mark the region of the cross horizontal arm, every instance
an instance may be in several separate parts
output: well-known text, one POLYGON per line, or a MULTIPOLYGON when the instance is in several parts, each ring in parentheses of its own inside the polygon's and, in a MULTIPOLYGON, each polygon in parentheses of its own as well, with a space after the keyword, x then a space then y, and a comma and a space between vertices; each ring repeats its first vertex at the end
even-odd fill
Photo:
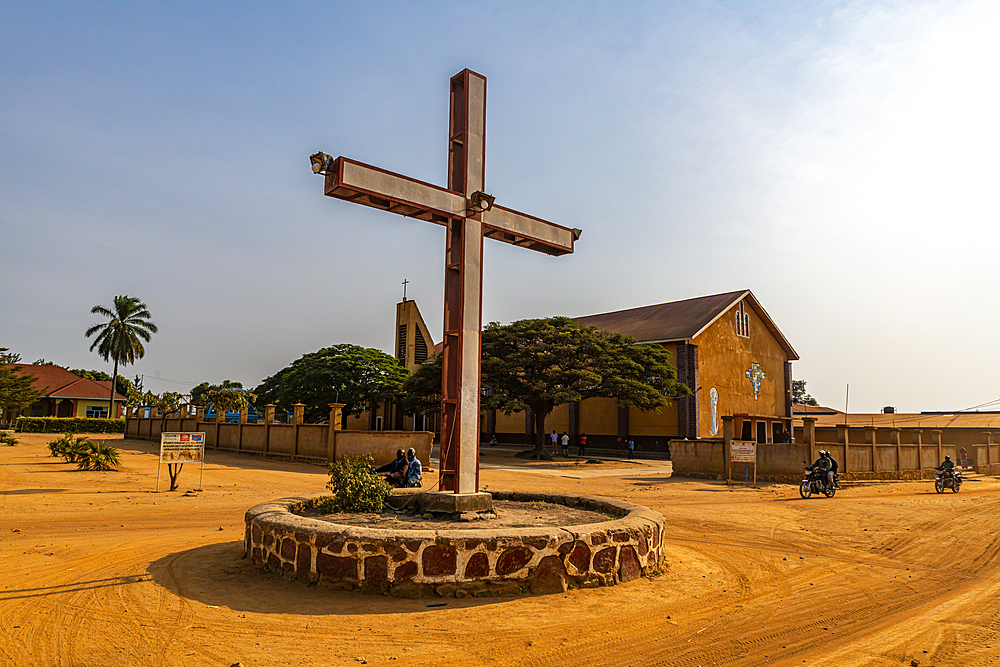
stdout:
MULTIPOLYGON (((446 225, 450 219, 461 219, 473 214, 466 197, 456 192, 340 156, 326 169, 325 195, 438 224, 446 225)), ((500 206, 494 205, 490 210, 481 212, 484 237, 556 256, 572 253, 578 231, 500 206)))
POLYGON ((495 205, 491 209, 482 213, 482 218, 485 237, 501 241, 556 256, 572 253, 578 232, 568 228, 525 214, 495 205))
POLYGON ((336 159, 326 172, 325 195, 364 205, 439 224, 446 225, 449 219, 466 217, 466 197, 449 190, 346 158, 341 156, 336 159))

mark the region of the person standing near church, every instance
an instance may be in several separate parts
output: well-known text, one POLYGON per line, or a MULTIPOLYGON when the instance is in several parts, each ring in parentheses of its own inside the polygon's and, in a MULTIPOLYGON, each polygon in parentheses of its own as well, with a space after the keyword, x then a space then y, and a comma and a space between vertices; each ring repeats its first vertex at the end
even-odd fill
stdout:
POLYGON ((565 430, 560 439, 561 448, 564 456, 569 457, 569 446, 570 438, 565 430))
POLYGON ((635 443, 633 437, 629 436, 626 443, 628 452, 628 459, 630 460, 634 459, 634 455, 635 443))
POLYGON ((585 449, 587 441, 587 437, 585 433, 581 433, 579 439, 579 443, 578 456, 583 457, 585 456, 585 449))
POLYGON ((558 453, 558 448, 559 436, 554 428, 550 436, 552 446, 552 450, 554 455, 558 453))

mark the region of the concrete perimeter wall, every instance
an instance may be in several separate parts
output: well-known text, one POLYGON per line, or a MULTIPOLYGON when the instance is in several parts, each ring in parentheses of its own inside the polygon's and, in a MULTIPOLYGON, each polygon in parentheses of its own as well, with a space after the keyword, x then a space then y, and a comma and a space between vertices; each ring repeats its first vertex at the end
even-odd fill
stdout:
POLYGON ((319 463, 327 463, 349 457, 371 454, 377 466, 393 460, 397 449, 415 448, 418 458, 427 466, 430 460, 434 434, 428 431, 344 431, 325 424, 257 424, 200 420, 194 417, 174 417, 146 418, 126 417, 125 437, 156 440, 165 432, 204 432, 207 449, 251 453, 271 457, 319 463))
MULTIPOLYGON (((960 465, 964 462, 978 472, 993 475, 1000 474, 1000 434, 988 431, 979 431, 979 442, 970 441, 970 434, 965 431, 953 434, 949 431, 896 428, 886 429, 841 426, 833 430, 826 429, 818 433, 815 427, 815 418, 805 417, 803 428, 798 430, 802 443, 756 443, 756 478, 765 481, 798 481, 804 468, 803 461, 810 464, 818 458, 820 449, 829 451, 838 462, 842 480, 886 479, 930 479, 946 454, 960 465), (948 442, 951 435, 955 436, 957 442, 948 442)), ((741 480, 753 478, 753 464, 730 462, 730 451, 733 440, 732 417, 723 417, 723 439, 673 440, 669 442, 674 474, 726 478, 741 480)))

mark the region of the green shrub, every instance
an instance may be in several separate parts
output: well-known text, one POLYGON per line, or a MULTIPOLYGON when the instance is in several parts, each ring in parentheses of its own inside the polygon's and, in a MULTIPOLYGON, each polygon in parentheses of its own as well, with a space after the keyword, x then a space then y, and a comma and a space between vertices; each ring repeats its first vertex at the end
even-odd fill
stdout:
POLYGON ((86 436, 75 436, 71 433, 65 433, 63 436, 48 443, 51 456, 62 456, 67 463, 78 463, 90 444, 92 444, 86 436))
POLYGON ((88 440, 80 449, 77 458, 78 470, 108 471, 115 470, 120 466, 119 450, 109 445, 104 441, 94 443, 88 440))
POLYGON ((64 433, 71 432, 100 433, 124 433, 124 419, 102 419, 73 417, 69 418, 47 417, 20 417, 17 421, 17 430, 27 433, 64 433))
POLYGON ((19 440, 9 433, 7 432, 0 432, 0 444, 11 446, 19 444, 19 440))
POLYGON ((355 457, 348 457, 333 463, 329 466, 330 481, 327 487, 334 495, 321 498, 316 501, 316 507, 322 512, 328 514, 343 512, 382 512, 386 498, 391 495, 392 487, 382 478, 371 471, 374 462, 371 454, 355 457))

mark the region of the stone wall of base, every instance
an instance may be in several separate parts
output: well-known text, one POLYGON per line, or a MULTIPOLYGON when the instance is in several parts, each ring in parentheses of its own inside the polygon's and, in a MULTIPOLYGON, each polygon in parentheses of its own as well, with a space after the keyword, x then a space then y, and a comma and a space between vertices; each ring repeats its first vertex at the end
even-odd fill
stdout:
POLYGON ((989 476, 1000 476, 1000 464, 978 464, 973 467, 977 473, 989 476))
POLYGON ((564 592, 569 587, 608 586, 634 580, 657 569, 663 556, 664 516, 647 508, 610 498, 537 493, 493 492, 493 499, 546 502, 593 509, 617 518, 594 524, 545 528, 509 528, 462 530, 385 530, 348 526, 300 516, 294 513, 310 505, 313 498, 287 498, 259 504, 246 512, 245 553, 256 562, 299 579, 337 589, 412 598, 430 596, 502 596, 564 592))

